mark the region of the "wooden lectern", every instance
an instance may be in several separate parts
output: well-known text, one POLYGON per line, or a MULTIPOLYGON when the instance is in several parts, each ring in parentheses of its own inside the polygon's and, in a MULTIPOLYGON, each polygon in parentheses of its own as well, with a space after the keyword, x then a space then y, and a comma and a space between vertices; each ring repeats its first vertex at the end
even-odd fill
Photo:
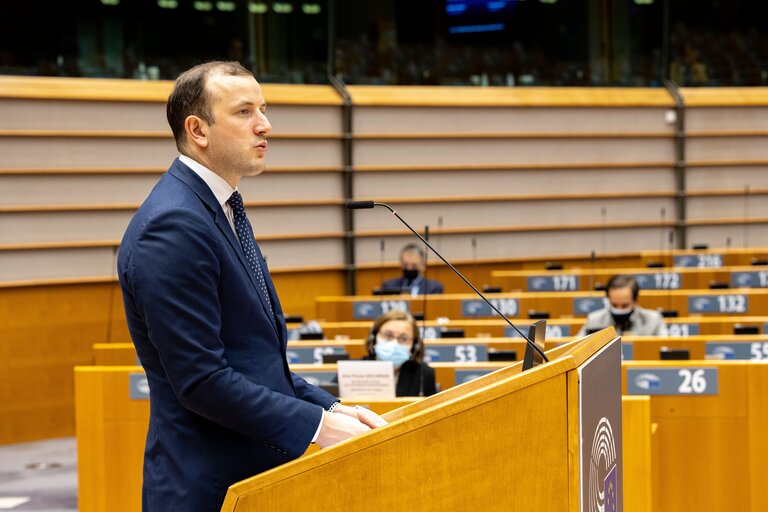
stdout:
POLYGON ((378 511, 534 511, 605 512, 622 511, 621 402, 621 348, 612 327, 546 352, 551 362, 521 373, 521 362, 386 414, 388 425, 230 486, 221 512, 263 512, 353 510, 378 511))

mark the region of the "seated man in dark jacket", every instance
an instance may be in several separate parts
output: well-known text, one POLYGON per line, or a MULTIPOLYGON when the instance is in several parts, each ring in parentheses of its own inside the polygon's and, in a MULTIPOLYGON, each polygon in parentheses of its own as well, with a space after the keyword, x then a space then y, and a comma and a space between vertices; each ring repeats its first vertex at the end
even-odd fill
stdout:
POLYGON ((421 294, 443 294, 443 285, 437 281, 426 279, 423 274, 426 268, 425 254, 421 247, 415 244, 409 244, 402 249, 400 255, 400 261, 403 273, 402 277, 388 280, 383 282, 381 288, 384 291, 397 291, 415 296, 421 294))

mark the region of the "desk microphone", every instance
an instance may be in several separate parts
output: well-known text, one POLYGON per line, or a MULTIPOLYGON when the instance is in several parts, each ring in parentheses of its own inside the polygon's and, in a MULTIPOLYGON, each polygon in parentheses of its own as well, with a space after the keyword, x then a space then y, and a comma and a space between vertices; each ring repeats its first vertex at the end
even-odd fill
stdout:
POLYGON ((380 284, 379 286, 383 288, 384 279, 383 276, 383 272, 385 256, 385 240, 382 238, 380 241, 380 255, 379 278, 380 284))
POLYGON ((526 342, 529 345, 540 355, 545 362, 549 362, 549 360, 543 351, 515 325, 482 293, 449 262, 422 236, 416 231, 401 217, 397 213, 392 207, 387 204, 370 201, 347 201, 346 206, 347 209, 370 209, 379 206, 386 208, 436 255, 481 298, 495 312, 507 322, 526 342))

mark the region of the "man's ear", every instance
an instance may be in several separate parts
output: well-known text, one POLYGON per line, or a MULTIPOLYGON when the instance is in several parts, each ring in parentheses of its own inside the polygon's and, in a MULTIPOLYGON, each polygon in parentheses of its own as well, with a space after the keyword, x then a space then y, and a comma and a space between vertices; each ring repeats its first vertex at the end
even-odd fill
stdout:
POLYGON ((190 115, 185 119, 184 126, 188 142, 200 148, 205 148, 209 145, 208 136, 208 130, 209 126, 207 122, 195 115, 190 115))

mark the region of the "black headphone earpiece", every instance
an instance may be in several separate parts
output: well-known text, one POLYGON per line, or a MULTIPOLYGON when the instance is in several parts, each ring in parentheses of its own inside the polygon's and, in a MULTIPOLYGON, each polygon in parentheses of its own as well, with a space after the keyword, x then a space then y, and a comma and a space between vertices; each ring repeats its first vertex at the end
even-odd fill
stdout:
POLYGON ((376 339, 378 332, 373 325, 366 339, 366 347, 368 352, 368 356, 375 359, 375 347, 376 339))
POLYGON ((420 329, 416 324, 415 336, 411 350, 411 358, 412 360, 415 356, 421 349, 422 342, 420 329))

